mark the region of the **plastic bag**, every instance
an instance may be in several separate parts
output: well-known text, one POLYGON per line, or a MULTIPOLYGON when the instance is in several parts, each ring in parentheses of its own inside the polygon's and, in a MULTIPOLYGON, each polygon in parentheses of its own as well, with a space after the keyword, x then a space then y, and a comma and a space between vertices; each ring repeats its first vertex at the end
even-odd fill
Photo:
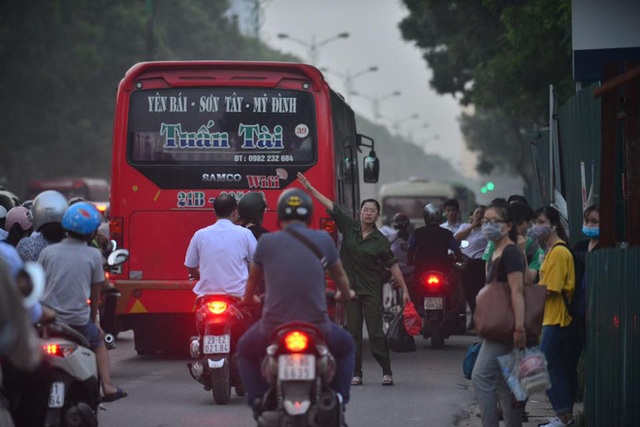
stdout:
POLYGON ((503 374, 503 375, 517 401, 522 401, 532 394, 548 390, 551 386, 546 359, 541 350, 537 347, 532 347, 521 351, 514 349, 509 354, 497 357, 503 374))
POLYGON ((405 303, 404 308, 402 313, 403 317, 404 326, 408 334, 412 336, 416 336, 420 334, 422 327, 422 320, 411 301, 405 303))
POLYGON ((518 369, 522 356, 521 351, 514 349, 509 353, 497 358, 501 368, 501 371, 506 382, 517 401, 526 401, 527 395, 522 388, 518 379, 518 369))
POLYGON ((526 349, 518 367, 518 377, 521 387, 528 396, 538 392, 542 392, 551 388, 551 384, 547 366, 547 362, 544 353, 537 347, 532 347, 526 349))
POLYGON ((393 319, 390 324, 386 337, 389 350, 396 352, 412 352, 417 351, 414 338, 408 334, 405 328, 403 320, 403 313, 399 312, 393 319))
POLYGON ((481 347, 481 341, 476 343, 472 344, 468 347, 467 351, 463 360, 463 373, 466 378, 470 380, 472 378, 472 374, 475 363, 481 347))

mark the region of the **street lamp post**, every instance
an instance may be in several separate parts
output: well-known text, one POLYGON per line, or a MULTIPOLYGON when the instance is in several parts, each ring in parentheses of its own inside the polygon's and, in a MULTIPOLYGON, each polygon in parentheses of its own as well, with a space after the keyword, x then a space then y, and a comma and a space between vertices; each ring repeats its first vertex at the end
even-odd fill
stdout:
POLYGON ((426 123, 426 122, 421 125, 417 127, 415 127, 411 129, 407 132, 407 140, 413 142, 413 136, 416 131, 419 131, 424 129, 429 128, 429 123, 426 123))
POLYGON ((400 134, 399 133, 400 124, 410 120, 416 119, 419 117, 418 114, 414 113, 404 118, 396 120, 391 120, 392 126, 392 128, 396 134, 400 134))
POLYGON ((276 36, 281 39, 287 39, 297 43, 307 48, 310 63, 317 66, 318 54, 319 48, 335 40, 343 38, 349 38, 349 32, 344 32, 336 35, 327 39, 317 42, 316 41, 315 35, 312 35, 310 42, 309 42, 293 37, 286 33, 280 33, 276 36))
POLYGON ((350 103, 351 95, 355 93, 353 89, 353 80, 356 78, 369 73, 378 71, 378 66, 372 66, 352 74, 349 68, 346 73, 342 73, 331 70, 327 68, 323 68, 322 71, 334 74, 344 79, 344 87, 347 100, 347 103, 350 103))
POLYGON ((372 102, 372 108, 374 115, 374 117, 377 121, 383 117, 380 113, 380 103, 383 101, 396 96, 401 96, 401 91, 397 90, 381 96, 375 95, 371 97, 358 92, 353 91, 349 94, 361 97, 368 100, 372 102))

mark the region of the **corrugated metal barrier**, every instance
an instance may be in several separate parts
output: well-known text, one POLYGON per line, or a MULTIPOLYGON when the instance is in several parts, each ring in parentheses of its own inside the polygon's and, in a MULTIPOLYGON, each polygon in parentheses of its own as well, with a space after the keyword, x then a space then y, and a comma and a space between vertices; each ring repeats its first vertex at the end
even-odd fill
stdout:
POLYGON ((588 254, 587 259, 587 354, 585 409, 586 425, 590 427, 619 427, 640 425, 640 247, 625 249, 601 249, 588 254))
POLYGON ((594 199, 591 204, 599 203, 600 186, 600 172, 601 134, 600 123, 601 117, 600 98, 593 98, 593 90, 597 88, 600 84, 595 84, 582 90, 564 104, 559 110, 559 130, 562 171, 563 194, 567 203, 568 212, 569 234, 572 242, 576 242, 584 238, 581 232, 583 220, 581 173, 581 162, 584 162, 586 183, 586 197, 593 181, 594 185, 594 199))

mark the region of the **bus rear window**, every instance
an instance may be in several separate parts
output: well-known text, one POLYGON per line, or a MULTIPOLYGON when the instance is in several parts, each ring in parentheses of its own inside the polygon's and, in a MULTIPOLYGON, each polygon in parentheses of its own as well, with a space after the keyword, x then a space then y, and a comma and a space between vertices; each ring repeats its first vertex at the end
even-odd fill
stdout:
POLYGON ((258 88, 209 88, 184 88, 134 92, 131 96, 128 131, 128 161, 134 165, 164 164, 199 165, 203 164, 220 166, 280 164, 312 164, 315 160, 316 132, 313 95, 301 91, 258 88))
POLYGON ((441 203, 447 198, 434 196, 393 196, 389 197, 385 197, 382 202, 383 203, 382 210, 385 217, 389 222, 396 213, 403 213, 410 218, 422 218, 424 206, 430 203, 441 203))

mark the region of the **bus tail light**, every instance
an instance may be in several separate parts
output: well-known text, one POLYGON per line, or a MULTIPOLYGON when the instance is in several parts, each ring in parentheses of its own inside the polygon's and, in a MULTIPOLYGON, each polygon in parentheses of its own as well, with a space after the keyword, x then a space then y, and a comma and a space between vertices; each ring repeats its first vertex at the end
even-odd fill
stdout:
POLYGON ((334 221, 330 218, 321 218, 320 221, 320 229, 328 232, 334 239, 335 241, 337 238, 337 227, 335 221, 334 221))
POLYGON ((123 217, 117 217, 109 219, 109 231, 111 239, 116 241, 118 247, 123 247, 123 217))

